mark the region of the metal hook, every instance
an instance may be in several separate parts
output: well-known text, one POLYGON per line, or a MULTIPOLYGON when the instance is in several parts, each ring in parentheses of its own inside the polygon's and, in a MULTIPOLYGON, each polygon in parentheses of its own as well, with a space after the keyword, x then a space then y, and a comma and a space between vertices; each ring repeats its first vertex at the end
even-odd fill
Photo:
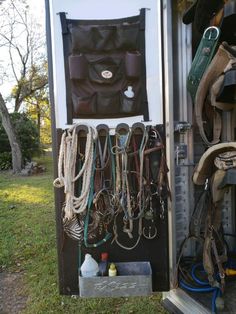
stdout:
POLYGON ((205 40, 206 38, 210 40, 211 39, 212 39, 216 40, 218 37, 220 33, 220 32, 219 28, 218 28, 214 26, 210 26, 212 27, 208 27, 204 32, 203 37, 205 40), (211 37, 214 32, 215 31, 216 31, 216 35, 214 39, 214 37, 211 37), (206 37, 207 33, 208 32, 209 32, 209 36, 208 38, 206 37))
POLYGON ((151 232, 152 228, 153 230, 152 226, 149 226, 148 229, 148 234, 146 234, 146 228, 148 227, 143 227, 143 229, 142 233, 145 238, 149 240, 150 240, 154 239, 157 235, 157 229, 155 225, 154 228, 154 232, 152 235, 151 232))

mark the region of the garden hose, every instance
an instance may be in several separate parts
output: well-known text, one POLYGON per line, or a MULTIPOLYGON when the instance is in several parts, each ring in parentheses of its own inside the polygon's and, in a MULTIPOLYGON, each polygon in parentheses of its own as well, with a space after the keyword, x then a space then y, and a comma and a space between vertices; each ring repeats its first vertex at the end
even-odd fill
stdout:
POLYGON ((199 284, 199 285, 208 286, 209 286, 209 284, 208 280, 204 281, 200 280, 195 274, 195 270, 200 266, 202 267, 202 264, 197 264, 192 266, 191 275, 195 282, 199 284))
MULTIPOLYGON (((222 292, 220 288, 220 284, 215 286, 211 286, 206 276, 206 272, 201 261, 195 257, 189 256, 181 257, 181 261, 179 261, 178 270, 179 268, 179 286, 187 291, 191 292, 202 293, 212 293, 211 302, 211 312, 215 314, 219 311, 224 310, 224 300, 222 297, 222 292)), ((224 265, 224 271, 226 276, 236 276, 236 252, 228 251, 228 261, 224 265)), ((220 281, 219 273, 215 274, 216 283, 220 281)), ((236 234, 224 234, 225 236, 229 236, 236 237, 236 234)))
POLYGON ((213 292, 211 300, 211 309, 212 313, 217 313, 217 308, 223 308, 224 305, 223 300, 221 297, 221 291, 218 287, 214 287, 210 286, 208 281, 207 280, 205 281, 197 277, 196 273, 196 269, 200 267, 202 268, 204 273, 203 265, 200 263, 197 264, 193 265, 191 269, 191 277, 194 283, 195 282, 198 286, 199 287, 192 286, 186 283, 181 279, 180 280, 180 287, 186 289, 187 291, 199 293, 206 293, 213 292))

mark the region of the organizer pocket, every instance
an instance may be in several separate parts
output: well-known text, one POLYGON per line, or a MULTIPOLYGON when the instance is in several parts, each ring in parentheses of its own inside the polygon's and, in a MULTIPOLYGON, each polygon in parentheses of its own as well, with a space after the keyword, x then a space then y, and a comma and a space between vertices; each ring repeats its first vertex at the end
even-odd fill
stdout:
POLYGON ((71 33, 72 47, 72 51, 74 54, 82 52, 86 52, 88 50, 94 50, 95 48, 94 29, 94 27, 90 25, 69 25, 69 28, 71 33))
POLYGON ((131 24, 127 23, 127 24, 118 25, 116 33, 115 42, 116 49, 129 51, 130 50, 139 50, 139 23, 131 24))
POLYGON ((96 94, 91 95, 87 96, 78 96, 74 93, 72 93, 72 95, 73 109, 76 116, 83 115, 92 115, 96 114, 96 94))
POLYGON ((114 41, 114 37, 116 32, 116 26, 96 26, 98 27, 94 27, 94 34, 95 46, 95 50, 100 51, 107 51, 115 49, 114 41))
POLYGON ((103 51, 106 52, 116 50, 139 50, 139 22, 136 23, 125 23, 113 25, 74 25, 70 24, 69 29, 71 33, 72 41, 72 50, 74 54, 81 52, 103 51))
POLYGON ((125 59, 125 64, 126 76, 130 79, 137 79, 140 77, 141 71, 141 55, 138 51, 136 52, 126 52, 125 59))
POLYGON ((71 32, 72 40, 72 49, 74 53, 78 52, 99 51, 108 51, 112 50, 116 48, 115 46, 114 39, 116 32, 116 26, 108 25, 99 25, 101 26, 95 25, 78 25, 74 26, 70 26, 69 28, 71 32))
POLYGON ((121 92, 121 101, 120 112, 127 115, 131 114, 135 114, 134 115, 141 113, 139 112, 140 96, 140 88, 136 87, 135 90, 132 89, 133 93, 134 92, 134 96, 132 97, 128 97, 124 94, 127 90, 127 89, 121 92))
POLYGON ((122 99, 121 103, 120 112, 123 113, 130 114, 135 113, 135 98, 133 97, 134 98, 129 98, 122 93, 121 99, 122 99))
POLYGON ((112 115, 117 116, 115 115, 119 114, 120 100, 120 92, 98 92, 97 95, 97 112, 98 114, 106 116, 107 115, 112 115))
POLYGON ((69 57, 69 67, 70 79, 81 80, 86 79, 87 75, 87 61, 84 55, 72 55, 70 56, 69 57))
POLYGON ((108 57, 103 57, 96 60, 90 61, 89 64, 89 77, 90 81, 101 84, 113 84, 117 81, 122 78, 124 70, 122 64, 121 59, 119 59, 108 57))

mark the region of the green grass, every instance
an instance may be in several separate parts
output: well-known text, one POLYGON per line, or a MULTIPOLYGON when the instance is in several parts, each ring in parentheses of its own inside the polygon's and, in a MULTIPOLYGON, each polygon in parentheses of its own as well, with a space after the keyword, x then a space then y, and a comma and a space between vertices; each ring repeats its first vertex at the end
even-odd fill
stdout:
POLYGON ((28 300, 26 308, 23 313, 28 314, 67 313, 65 314, 76 313, 82 314, 103 313, 119 313, 123 314, 130 313, 166 313, 160 304, 161 294, 156 294, 155 296, 138 298, 124 298, 82 299, 59 295, 58 290, 57 265, 57 258, 55 232, 54 199, 52 183, 52 162, 49 157, 45 157, 40 160, 48 169, 45 174, 29 177, 20 177, 12 176, 6 172, 0 173, 0 270, 6 270, 10 272, 24 272, 24 283, 23 292, 28 296, 28 300))

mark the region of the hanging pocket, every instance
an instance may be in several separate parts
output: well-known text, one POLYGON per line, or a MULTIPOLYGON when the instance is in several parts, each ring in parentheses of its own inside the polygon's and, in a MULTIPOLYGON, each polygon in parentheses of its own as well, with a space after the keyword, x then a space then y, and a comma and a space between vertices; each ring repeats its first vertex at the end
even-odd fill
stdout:
POLYGON ((120 100, 120 93, 118 92, 98 92, 97 95, 97 113, 104 116, 111 115, 117 116, 119 114, 120 100))
POLYGON ((133 97, 134 98, 129 98, 122 93, 122 98, 120 112, 122 113, 131 114, 135 112, 135 98, 133 97))
POLYGON ((116 31, 116 26, 108 25, 104 25, 102 26, 98 26, 94 27, 94 32, 95 50, 98 51, 109 51, 115 49, 114 38, 116 31))
POLYGON ((102 84, 113 84, 120 79, 121 79, 124 73, 123 65, 120 59, 108 57, 103 57, 89 62, 89 77, 90 81, 95 83, 102 84))
POLYGON ((116 49, 129 51, 130 50, 139 50, 139 23, 132 24, 126 23, 121 24, 123 25, 118 25, 117 28, 115 39, 115 43, 116 49))
POLYGON ((81 80, 86 79, 87 75, 87 61, 83 55, 73 55, 69 56, 69 67, 70 79, 74 80, 81 80))
POLYGON ((126 76, 130 79, 137 79, 140 77, 141 71, 141 55, 138 51, 136 52, 126 52, 125 58, 125 62, 126 76))
POLYGON ((69 27, 71 33, 72 39, 72 49, 73 53, 83 52, 106 51, 115 50, 115 45, 114 40, 116 32, 116 26, 108 25, 78 25, 72 26, 71 24, 69 27))
POLYGON ((72 51, 74 54, 78 54, 81 52, 85 52, 89 50, 91 50, 91 51, 95 49, 94 28, 94 27, 90 25, 69 25, 69 28, 71 33, 72 47, 72 51))
POLYGON ((120 112, 127 115, 133 114, 135 115, 140 113, 139 110, 140 96, 139 98, 140 92, 139 88, 134 91, 134 96, 132 97, 128 97, 125 93, 129 88, 128 86, 128 89, 124 91, 121 92, 121 101, 120 112))
POLYGON ((73 109, 76 116, 77 117, 81 115, 92 115, 96 114, 96 96, 95 94, 87 96, 77 96, 76 94, 72 93, 72 95, 73 109))

